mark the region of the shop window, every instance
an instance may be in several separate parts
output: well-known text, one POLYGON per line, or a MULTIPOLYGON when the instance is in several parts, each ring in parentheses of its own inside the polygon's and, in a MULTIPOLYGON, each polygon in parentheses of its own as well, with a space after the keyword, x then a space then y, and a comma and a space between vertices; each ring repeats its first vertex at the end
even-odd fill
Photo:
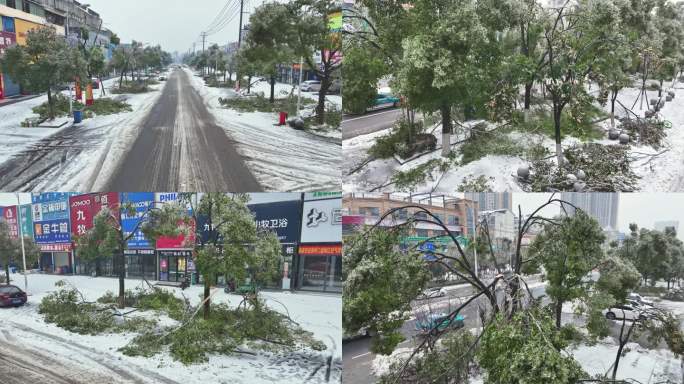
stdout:
POLYGON ((16 10, 16 5, 15 0, 6 0, 5 2, 7 6, 11 8, 15 8, 16 10))
POLYGON ((378 207, 360 207, 359 210, 359 214, 361 215, 373 217, 379 217, 380 215, 380 211, 378 207))
POLYGON ((424 211, 419 211, 414 214, 414 216, 416 219, 420 219, 427 220, 428 218, 427 213, 423 212, 424 211))
POLYGON ((458 216, 450 215, 448 217, 448 225, 459 225, 459 218, 458 216))
POLYGON ((419 237, 429 237, 427 229, 416 229, 416 235, 419 237))

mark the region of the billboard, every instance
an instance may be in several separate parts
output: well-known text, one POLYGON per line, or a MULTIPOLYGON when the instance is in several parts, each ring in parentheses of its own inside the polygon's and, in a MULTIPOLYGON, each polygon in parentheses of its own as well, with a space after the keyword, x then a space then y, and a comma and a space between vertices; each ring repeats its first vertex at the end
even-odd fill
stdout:
POLYGON ((333 243, 342 241, 342 198, 304 201, 304 206, 302 215, 301 234, 301 243, 333 243))
POLYGON ((33 229, 35 242, 39 244, 54 243, 70 243, 71 240, 69 226, 69 218, 64 219, 47 220, 34 223, 33 229))
POLYGON ((133 215, 128 217, 127 212, 121 212, 121 224, 125 238, 133 234, 127 242, 127 247, 132 248, 153 248, 152 244, 145 238, 138 225, 144 218, 146 212, 154 206, 154 200, 155 196, 154 192, 138 192, 136 193, 122 193, 121 198, 121 204, 132 203, 135 211, 133 215))
POLYGON ((9 228, 9 234, 10 238, 15 239, 19 239, 19 229, 17 213, 17 206, 7 206, 9 207, 0 208, 2 212, 2 217, 1 215, 2 220, 6 222, 9 228))
POLYGON ((86 195, 73 196, 69 198, 70 215, 71 223, 71 231, 74 236, 84 236, 88 230, 92 228, 93 224, 93 198, 90 194, 86 195))
POLYGON ((27 44, 27 35, 29 31, 33 29, 37 29, 41 27, 41 25, 36 23, 31 22, 17 18, 15 18, 15 22, 16 38, 17 44, 24 46, 27 44))
POLYGON ((23 236, 33 238, 33 224, 31 212, 31 204, 25 204, 20 206, 21 234, 22 232, 23 236))
MULTIPOLYGON (((156 249, 174 249, 193 248, 195 240, 195 231, 196 229, 194 221, 192 218, 190 222, 189 237, 186 241, 186 235, 182 234, 175 237, 162 236, 156 240, 156 249)), ((160 207, 167 203, 172 204, 177 204, 179 201, 179 193, 173 192, 168 193, 155 193, 155 204, 160 207)), ((189 203, 187 206, 188 214, 192 214, 192 207, 189 203)), ((183 220, 179 220, 179 226, 183 224, 183 220)))
POLYGON ((16 34, 11 32, 1 31, 0 32, 0 55, 4 54, 5 50, 6 49, 16 44, 16 34))

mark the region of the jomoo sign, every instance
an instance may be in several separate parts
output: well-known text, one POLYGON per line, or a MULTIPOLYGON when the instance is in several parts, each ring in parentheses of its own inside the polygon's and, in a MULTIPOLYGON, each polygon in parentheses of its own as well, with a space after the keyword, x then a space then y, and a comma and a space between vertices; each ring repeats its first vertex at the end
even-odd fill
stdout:
POLYGON ((114 218, 118 217, 119 200, 117 193, 98 193, 94 194, 89 194, 73 196, 69 197, 69 202, 71 225, 71 231, 74 236, 83 236, 87 231, 93 227, 93 221, 96 215, 101 211, 103 207, 107 207, 114 212, 114 218))

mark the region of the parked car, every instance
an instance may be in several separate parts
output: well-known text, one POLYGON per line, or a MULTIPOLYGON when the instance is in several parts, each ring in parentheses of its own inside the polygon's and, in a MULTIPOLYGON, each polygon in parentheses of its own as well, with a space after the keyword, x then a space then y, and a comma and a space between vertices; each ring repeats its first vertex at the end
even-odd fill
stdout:
POLYGON ((320 91, 321 86, 321 82, 317 80, 309 80, 302 82, 301 89, 302 91, 311 92, 316 92, 320 91))
POLYGON ((27 297, 26 293, 19 288, 13 285, 7 284, 5 285, 0 285, 0 306, 4 307, 11 306, 15 306, 15 307, 23 305, 27 302, 27 297))
POLYGON ((653 301, 648 300, 643 298, 640 294, 632 292, 628 294, 628 299, 631 300, 635 301, 643 305, 653 306, 653 301))
POLYGON ((162 76, 161 76, 157 79, 160 81, 165 81, 167 80, 166 77, 162 76))
POLYGON ((603 311, 606 318, 610 320, 620 319, 633 320, 644 320, 650 317, 647 311, 640 307, 627 304, 622 304, 611 307, 603 311))
POLYGON ((374 103, 371 107, 367 108, 367 111, 380 110, 378 109, 393 108, 400 106, 400 98, 387 94, 383 94, 381 93, 376 96, 374 103))
POLYGON ((436 287, 432 287, 434 288, 429 288, 424 290, 417 298, 419 300, 424 300, 433 298, 442 297, 446 296, 447 292, 444 288, 436 287))

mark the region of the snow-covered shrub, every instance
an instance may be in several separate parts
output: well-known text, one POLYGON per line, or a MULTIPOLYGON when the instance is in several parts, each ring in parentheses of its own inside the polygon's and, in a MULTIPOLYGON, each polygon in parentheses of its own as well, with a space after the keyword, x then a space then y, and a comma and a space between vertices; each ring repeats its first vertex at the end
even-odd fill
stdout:
POLYGON ((394 125, 391 132, 387 135, 377 138, 375 143, 367 152, 376 159, 389 158, 396 154, 404 158, 410 158, 414 153, 435 149, 436 140, 431 134, 433 141, 419 134, 423 130, 423 126, 421 122, 417 122, 412 125, 407 119, 400 119, 394 125))
POLYGON ((567 175, 577 175, 581 169, 586 176, 582 181, 585 191, 612 192, 620 191, 625 192, 634 191, 637 187, 638 177, 633 171, 630 165, 629 147, 620 145, 604 145, 596 143, 586 143, 588 144, 575 145, 564 150, 563 154, 566 160, 563 167, 558 167, 554 158, 548 159, 540 159, 532 162, 532 173, 529 184, 522 185, 525 190, 537 192, 558 191, 574 191, 577 182, 576 178, 571 178, 567 175))
POLYGON ((640 144, 648 145, 656 149, 660 148, 663 140, 666 136, 665 130, 666 126, 665 121, 658 121, 654 119, 644 119, 638 118, 636 119, 622 118, 620 128, 630 135, 631 137, 636 138, 640 144))
POLYGON ((507 133, 498 129, 488 129, 488 124, 484 123, 480 123, 472 127, 470 136, 466 142, 461 146, 460 151, 462 155, 461 162, 464 165, 482 158, 488 155, 519 156, 524 152, 523 146, 509 137, 507 133))
POLYGON ((223 304, 214 304, 211 309, 209 318, 205 319, 199 315, 188 319, 178 327, 166 327, 162 329, 149 329, 137 336, 127 345, 119 350, 130 356, 152 356, 167 349, 173 358, 185 364, 189 364, 206 361, 209 354, 226 354, 241 353, 247 348, 265 350, 292 350, 306 347, 318 351, 327 349, 325 344, 313 338, 313 333, 304 330, 286 316, 261 305, 232 309, 223 304))

